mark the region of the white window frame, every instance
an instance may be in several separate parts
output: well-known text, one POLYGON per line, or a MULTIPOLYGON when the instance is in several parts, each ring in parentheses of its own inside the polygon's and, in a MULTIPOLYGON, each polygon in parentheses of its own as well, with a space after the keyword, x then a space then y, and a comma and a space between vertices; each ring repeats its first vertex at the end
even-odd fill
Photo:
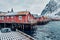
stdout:
POLYGON ((22 16, 19 16, 19 20, 22 20, 22 16))
POLYGON ((11 18, 14 18, 12 15, 11 18))
POLYGON ((6 17, 9 18, 9 16, 6 17))
POLYGON ((4 16, 2 16, 1 19, 4 20, 4 16))
POLYGON ((1 21, 1 17, 0 15, 0 19, 1 21))

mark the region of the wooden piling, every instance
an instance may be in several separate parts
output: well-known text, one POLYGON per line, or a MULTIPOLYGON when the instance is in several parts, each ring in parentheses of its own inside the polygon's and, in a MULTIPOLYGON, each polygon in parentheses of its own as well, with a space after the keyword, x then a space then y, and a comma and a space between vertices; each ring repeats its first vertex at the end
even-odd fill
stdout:
POLYGON ((23 26, 23 31, 24 29, 24 24, 23 26))

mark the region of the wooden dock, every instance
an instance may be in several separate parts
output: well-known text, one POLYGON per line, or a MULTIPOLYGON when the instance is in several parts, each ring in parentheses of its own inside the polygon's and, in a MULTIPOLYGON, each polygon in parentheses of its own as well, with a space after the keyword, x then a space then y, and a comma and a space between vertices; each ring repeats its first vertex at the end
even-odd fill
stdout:
POLYGON ((36 40, 34 38, 20 31, 13 31, 6 33, 1 33, 1 30, 0 33, 0 40, 36 40))

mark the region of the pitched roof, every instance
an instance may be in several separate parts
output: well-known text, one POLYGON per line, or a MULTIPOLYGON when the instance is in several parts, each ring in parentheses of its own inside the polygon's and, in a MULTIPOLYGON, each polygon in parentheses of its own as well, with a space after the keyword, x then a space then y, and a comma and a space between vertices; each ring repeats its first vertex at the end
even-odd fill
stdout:
POLYGON ((0 12, 0 16, 3 16, 8 13, 6 12, 2 12, 1 14, 0 12))
POLYGON ((17 12, 5 13, 0 14, 0 16, 6 16, 17 15, 26 15, 30 13, 29 11, 20 11, 22 12, 17 12))
POLYGON ((20 11, 22 12, 17 12, 17 15, 26 15, 30 13, 29 11, 20 11))

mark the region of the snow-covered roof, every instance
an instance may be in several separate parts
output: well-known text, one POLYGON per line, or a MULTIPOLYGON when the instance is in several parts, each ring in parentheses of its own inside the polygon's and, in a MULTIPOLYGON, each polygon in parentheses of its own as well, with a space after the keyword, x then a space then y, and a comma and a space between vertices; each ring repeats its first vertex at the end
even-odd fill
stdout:
POLYGON ((11 12, 13 13, 8 13, 4 15, 16 15, 18 13, 11 12))
POLYGON ((30 13, 29 11, 23 11, 19 12, 12 12, 8 13, 0 14, 0 16, 6 16, 17 15, 26 15, 30 13))

